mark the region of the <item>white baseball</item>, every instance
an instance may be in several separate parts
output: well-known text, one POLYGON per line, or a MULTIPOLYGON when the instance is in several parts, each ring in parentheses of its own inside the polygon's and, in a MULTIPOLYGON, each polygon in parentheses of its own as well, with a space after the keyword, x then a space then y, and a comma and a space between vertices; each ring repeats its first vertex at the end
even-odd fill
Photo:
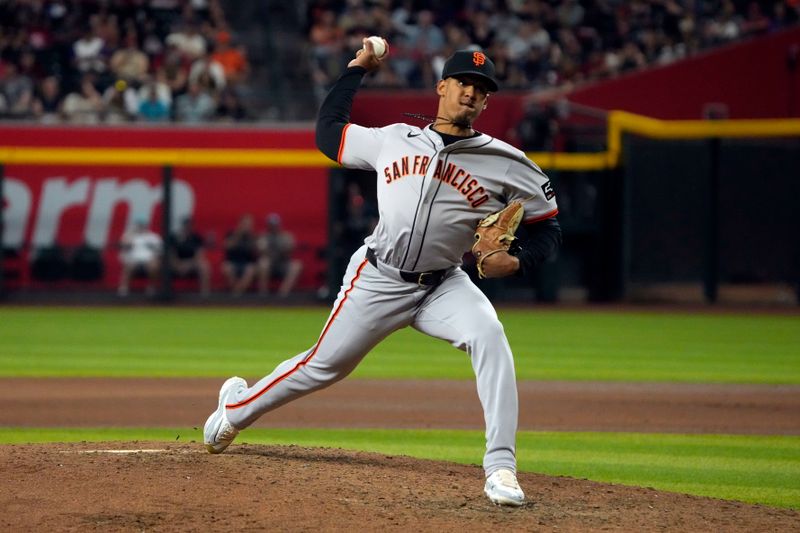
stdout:
POLYGON ((381 37, 377 36, 371 36, 366 39, 371 42, 376 56, 378 58, 382 58, 386 53, 386 46, 384 41, 381 37))

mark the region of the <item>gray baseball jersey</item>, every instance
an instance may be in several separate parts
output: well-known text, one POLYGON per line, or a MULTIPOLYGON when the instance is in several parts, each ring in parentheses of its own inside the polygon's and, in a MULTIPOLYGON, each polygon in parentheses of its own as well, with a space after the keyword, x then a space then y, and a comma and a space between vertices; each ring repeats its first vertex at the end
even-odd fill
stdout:
POLYGON ((227 418, 237 429, 247 427, 263 414, 301 396, 334 383, 348 375, 374 346, 395 330, 409 326, 431 336, 439 338, 468 353, 476 376, 478 393, 486 422, 486 449, 483 466, 487 475, 501 468, 516 469, 515 446, 518 407, 513 355, 493 306, 460 267, 462 255, 470 249, 478 220, 514 200, 523 200, 527 223, 556 215, 556 200, 546 175, 520 151, 497 139, 482 134, 446 145, 431 127, 420 128, 401 123, 381 128, 366 128, 349 123, 342 134, 338 160, 345 167, 376 170, 380 221, 363 246, 352 255, 334 306, 316 343, 311 348, 281 363, 273 372, 250 387, 236 392, 226 407, 227 418), (418 278, 417 273, 432 271, 435 276, 418 278))
POLYGON ((526 222, 552 217, 557 213, 555 198, 549 180, 538 167, 521 152, 504 142, 485 135, 465 139, 446 146, 439 135, 428 126, 422 129, 404 124, 396 124, 381 128, 366 128, 351 123, 344 131, 339 162, 346 167, 377 170, 378 176, 377 192, 380 220, 374 232, 365 242, 377 252, 380 260, 399 269, 414 271, 436 270, 460 264, 462 256, 472 247, 474 230, 480 219, 515 200, 523 201, 526 222))

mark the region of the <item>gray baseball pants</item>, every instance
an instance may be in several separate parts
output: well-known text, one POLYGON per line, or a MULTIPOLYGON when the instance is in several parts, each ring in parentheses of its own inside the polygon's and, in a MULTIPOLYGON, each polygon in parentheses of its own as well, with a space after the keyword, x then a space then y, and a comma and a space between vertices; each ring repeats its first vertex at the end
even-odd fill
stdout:
POLYGON ((343 284, 318 341, 308 350, 278 365, 273 372, 248 388, 238 392, 226 406, 227 418, 239 430, 247 427, 264 414, 302 396, 331 385, 349 375, 372 348, 394 331, 410 326, 430 336, 444 340, 469 354, 476 377, 478 395, 483 409, 486 428, 486 450, 483 465, 487 476, 499 468, 516 469, 515 446, 518 412, 518 401, 513 358, 504 330, 491 303, 460 268, 453 268, 438 286, 425 288, 402 280, 395 269, 379 262, 377 269, 365 259, 366 245, 353 254, 343 280, 343 284))

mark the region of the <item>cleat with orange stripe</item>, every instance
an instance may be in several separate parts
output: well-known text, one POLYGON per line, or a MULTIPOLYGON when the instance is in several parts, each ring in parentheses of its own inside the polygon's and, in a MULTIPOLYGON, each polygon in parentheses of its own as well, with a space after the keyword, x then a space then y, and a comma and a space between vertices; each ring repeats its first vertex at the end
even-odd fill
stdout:
POLYGON ((216 454, 222 453, 233 441, 239 432, 228 420, 226 413, 226 405, 234 393, 240 390, 247 388, 247 384, 245 380, 239 377, 232 377, 224 382, 220 390, 217 410, 212 413, 208 418, 204 427, 204 444, 209 453, 216 454))

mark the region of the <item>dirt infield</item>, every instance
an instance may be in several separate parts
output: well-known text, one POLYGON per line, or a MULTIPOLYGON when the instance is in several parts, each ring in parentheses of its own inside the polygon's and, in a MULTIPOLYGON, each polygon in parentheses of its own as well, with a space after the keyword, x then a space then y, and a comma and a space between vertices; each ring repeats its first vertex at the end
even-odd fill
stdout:
MULTIPOLYGON (((567 478, 522 473, 519 478, 530 502, 520 509, 493 507, 483 495, 480 467, 330 449, 237 445, 218 457, 207 454, 199 444, 136 443, 0 445, 0 510, 0 528, 11 531, 332 531, 486 531, 498 528, 509 531, 786 531, 800 529, 800 512, 567 478)), ((521 429, 800 434, 800 387, 709 385, 522 382, 520 386, 521 429)), ((176 427, 200 426, 216 403, 219 379, 0 379, 0 426, 85 427, 119 426, 176 427)), ((482 428, 484 423, 472 381, 382 381, 348 380, 268 414, 256 425, 264 427, 482 428)))
POLYGON ((800 524, 800 512, 572 479, 522 473, 519 480, 528 491, 529 504, 516 510, 492 506, 481 494, 482 471, 477 467, 339 450, 237 445, 224 455, 212 456, 201 452, 197 446, 138 443, 0 446, 0 473, 5 489, 0 494, 0 527, 9 531, 469 531, 792 531, 800 524), (117 453, 101 453, 100 448, 117 453), (118 453, 145 449, 137 453, 118 453))
MULTIPOLYGON (((800 386, 543 382, 520 382, 520 430, 634 431, 653 432, 760 434, 800 434, 800 386)), ((202 423, 215 406, 221 379, 54 379, 0 379, 0 426, 122 427, 191 427, 202 423)), ((483 427, 482 413, 473 381, 365 380, 350 379, 287 405, 259 420, 255 427, 435 428, 478 429, 483 427)))

